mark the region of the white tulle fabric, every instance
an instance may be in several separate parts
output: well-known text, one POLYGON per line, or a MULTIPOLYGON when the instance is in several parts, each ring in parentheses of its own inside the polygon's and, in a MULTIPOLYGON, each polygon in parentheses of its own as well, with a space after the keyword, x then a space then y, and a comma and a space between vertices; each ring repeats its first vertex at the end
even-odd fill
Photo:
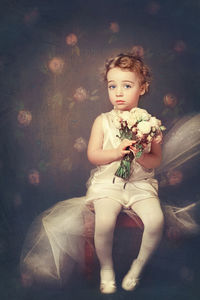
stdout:
MULTIPOLYGON (((162 155, 163 156, 162 163, 159 168, 156 169, 156 175, 165 174, 175 169, 179 168, 183 171, 190 169, 196 169, 198 166, 200 150, 200 113, 196 113, 198 114, 187 115, 178 120, 168 133, 165 135, 164 140, 162 155)), ((199 211, 200 201, 190 203, 193 199, 188 199, 190 204, 186 206, 181 207, 169 205, 163 205, 163 209, 165 214, 166 222, 167 226, 173 226, 182 232, 182 233, 187 235, 199 233, 200 229, 199 225, 196 223, 195 219, 197 219, 195 215, 198 208, 199 211)), ((179 203, 182 201, 179 199, 179 203)))
POLYGON ((162 163, 159 168, 156 169, 156 175, 178 167, 183 166, 187 162, 191 162, 191 159, 195 157, 199 157, 200 151, 200 113, 197 114, 185 116, 178 120, 171 130, 165 135, 164 139, 163 152, 162 154, 163 158, 162 163))
MULTIPOLYGON (((74 265, 83 266, 85 254, 84 250, 85 241, 94 236, 94 221, 93 202, 103 197, 112 198, 121 203, 125 212, 131 217, 137 220, 134 213, 126 207, 128 201, 132 203, 153 197, 157 197, 157 182, 153 177, 155 171, 143 169, 135 160, 132 166, 132 174, 130 179, 124 187, 124 180, 117 177, 113 184, 114 174, 120 162, 115 162, 111 164, 99 167, 91 172, 91 175, 87 183, 88 191, 86 196, 77 198, 70 199, 59 202, 36 218, 28 232, 23 248, 21 258, 21 268, 22 276, 31 280, 37 280, 47 282, 60 281, 70 275, 74 265)), ((182 208, 167 206, 165 207, 167 221, 191 232, 196 230, 197 226, 190 214, 190 207, 182 208)), ((102 114, 102 118, 105 136, 103 148, 115 147, 121 142, 116 136, 118 132, 113 125, 110 113, 102 114)), ((172 154, 177 145, 167 141, 168 150, 170 150, 172 154)), ((166 159, 171 162, 173 160, 168 153, 166 159)), ((197 122, 192 128, 197 131, 197 122)), ((177 127, 176 132, 182 131, 181 127, 177 127)), ((172 135, 177 133, 172 130, 172 135)), ((199 148, 197 144, 194 149, 199 148)), ((180 124, 184 127, 184 122, 180 124)), ((188 120, 188 127, 190 123, 188 120)))
POLYGON ((56 280, 61 280, 62 276, 65 272, 64 268, 71 268, 75 262, 79 263, 81 267, 84 261, 84 237, 89 237, 92 233, 87 232, 86 222, 94 223, 94 214, 85 205, 85 197, 80 197, 59 202, 54 206, 46 211, 36 218, 28 232, 24 245, 21 257, 21 272, 32 279, 49 281, 56 280))

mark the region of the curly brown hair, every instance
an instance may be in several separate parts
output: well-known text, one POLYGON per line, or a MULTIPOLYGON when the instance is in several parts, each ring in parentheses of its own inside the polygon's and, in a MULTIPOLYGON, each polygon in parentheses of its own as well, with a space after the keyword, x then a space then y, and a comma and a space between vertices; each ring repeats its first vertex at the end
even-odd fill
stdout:
POLYGON ((151 81, 151 73, 150 69, 143 61, 141 57, 134 55, 130 53, 122 53, 120 54, 107 60, 105 64, 104 76, 104 80, 107 81, 107 75, 110 69, 117 68, 115 67, 122 69, 122 70, 126 70, 134 72, 138 75, 140 83, 140 85, 145 87, 145 92, 147 92, 151 81))

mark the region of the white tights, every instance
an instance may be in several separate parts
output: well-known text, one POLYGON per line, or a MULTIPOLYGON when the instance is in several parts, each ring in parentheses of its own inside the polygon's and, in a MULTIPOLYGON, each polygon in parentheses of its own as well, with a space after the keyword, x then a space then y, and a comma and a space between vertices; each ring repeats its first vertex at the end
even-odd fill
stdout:
MULTIPOLYGON (((146 264, 156 248, 161 238, 162 234, 164 220, 162 211, 158 199, 154 198, 148 199, 136 202, 132 207, 132 210, 136 212, 141 219, 144 225, 144 230, 141 244, 137 259, 131 267, 131 271, 136 279, 139 277, 145 265, 146 264)), ((95 234, 94 239, 96 251, 100 264, 101 270, 113 270, 112 248, 113 240, 113 234, 116 222, 117 217, 122 208, 120 203, 114 200, 110 199, 100 199, 94 202, 95 214, 95 234)), ((113 274, 109 272, 103 274, 107 274, 105 280, 112 280, 113 274)))

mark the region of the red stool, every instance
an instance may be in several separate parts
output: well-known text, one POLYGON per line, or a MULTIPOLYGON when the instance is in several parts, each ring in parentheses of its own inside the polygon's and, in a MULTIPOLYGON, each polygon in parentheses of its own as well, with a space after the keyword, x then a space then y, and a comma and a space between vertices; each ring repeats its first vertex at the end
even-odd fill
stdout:
MULTIPOLYGON (((94 219, 89 220, 86 216, 85 221, 85 233, 87 237, 86 241, 85 242, 85 260, 84 273, 88 279, 91 279, 93 274, 95 265, 94 263, 95 257, 94 236, 94 219)), ((121 212, 117 218, 116 227, 121 228, 138 228, 143 229, 143 224, 140 218, 136 215, 135 214, 134 219, 133 219, 127 215, 128 214, 121 212)))

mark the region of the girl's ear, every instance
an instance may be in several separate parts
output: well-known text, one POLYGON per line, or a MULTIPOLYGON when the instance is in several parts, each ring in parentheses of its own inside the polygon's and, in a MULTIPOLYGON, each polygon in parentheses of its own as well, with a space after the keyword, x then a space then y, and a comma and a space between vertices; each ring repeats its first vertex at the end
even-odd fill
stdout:
POLYGON ((141 86, 140 90, 140 94, 141 96, 145 94, 146 91, 145 86, 144 84, 143 86, 141 86))
POLYGON ((140 94, 141 96, 145 94, 148 90, 149 85, 150 84, 146 83, 141 86, 141 90, 140 94))

